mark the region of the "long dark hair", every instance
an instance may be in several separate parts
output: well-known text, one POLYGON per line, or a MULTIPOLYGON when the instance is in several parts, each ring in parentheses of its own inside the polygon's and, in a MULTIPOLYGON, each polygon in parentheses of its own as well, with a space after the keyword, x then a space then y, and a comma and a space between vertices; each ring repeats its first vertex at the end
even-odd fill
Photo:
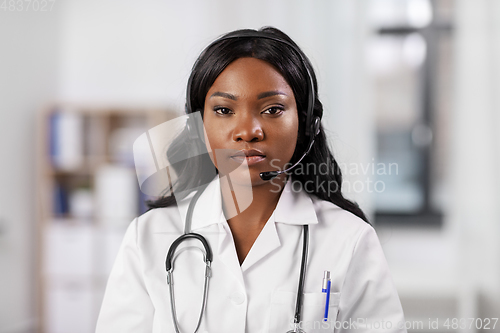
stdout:
MULTIPOLYGON (((216 79, 227 66, 237 59, 244 57, 253 57, 267 62, 275 67, 283 76, 292 89, 296 101, 299 119, 299 130, 296 148, 290 163, 296 162, 306 150, 310 140, 305 134, 305 129, 311 74, 315 95, 313 115, 321 118, 323 111, 323 107, 317 96, 317 80, 310 62, 293 40, 280 30, 270 27, 266 27, 257 31, 248 29, 234 31, 222 36, 219 41, 213 43, 203 51, 194 65, 189 79, 186 106, 186 113, 200 111, 203 117, 203 111, 206 95, 216 79), (255 35, 267 36, 271 38, 260 38, 255 35), (292 44, 297 50, 293 50, 287 43, 292 44), (281 42, 274 39, 284 40, 286 43, 281 42), (246 33, 251 37, 245 37, 246 33)), ((323 200, 329 201, 368 222, 366 217, 358 205, 343 197, 341 190, 342 180, 341 170, 328 146, 325 134, 322 125, 309 153, 291 174, 292 182, 300 182, 303 189, 307 192, 323 200), (309 171, 311 167, 315 171, 312 175, 309 171)), ((180 174, 178 185, 181 189, 192 188, 208 182, 212 179, 200 179, 192 176, 208 174, 200 170, 214 167, 207 155, 193 158, 176 167, 176 171, 180 174), (185 174, 181 171, 189 168, 190 172, 185 174)), ((188 145, 196 144, 186 140, 188 134, 185 129, 166 154, 170 156, 184 149, 189 149, 188 145)), ((166 207, 175 204, 175 198, 171 195, 166 195, 157 200, 147 202, 150 208, 166 207)))

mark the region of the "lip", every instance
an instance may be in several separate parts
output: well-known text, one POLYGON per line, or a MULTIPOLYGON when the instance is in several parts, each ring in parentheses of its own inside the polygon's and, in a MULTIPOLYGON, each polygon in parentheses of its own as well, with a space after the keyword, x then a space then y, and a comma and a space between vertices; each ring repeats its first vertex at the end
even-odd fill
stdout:
POLYGON ((230 157, 232 159, 242 164, 245 159, 246 161, 248 166, 250 166, 258 163, 264 160, 265 160, 266 156, 264 153, 259 150, 255 149, 244 149, 239 151, 230 157))

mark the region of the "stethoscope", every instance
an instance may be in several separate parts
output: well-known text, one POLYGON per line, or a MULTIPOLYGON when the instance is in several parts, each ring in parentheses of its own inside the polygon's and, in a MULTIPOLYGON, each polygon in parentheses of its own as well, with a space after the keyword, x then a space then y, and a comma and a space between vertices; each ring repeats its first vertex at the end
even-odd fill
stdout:
MULTIPOLYGON (((195 239, 202 243, 205 250, 204 257, 205 269, 204 288, 203 292, 202 305, 196 328, 194 333, 198 332, 206 306, 208 291, 209 278, 211 277, 211 265, 213 258, 213 254, 210 246, 207 240, 201 234, 190 232, 193 212, 195 204, 207 186, 206 184, 196 192, 191 201, 188 207, 184 232, 185 233, 174 241, 168 251, 165 264, 167 273, 167 283, 169 287, 169 291, 171 306, 172 317, 176 333, 181 333, 177 319, 173 283, 173 269, 174 255, 177 248, 181 243, 189 239, 195 239)), ((303 305, 303 290, 307 264, 308 250, 308 225, 303 225, 302 255, 298 289, 295 309, 294 322, 294 328, 286 333, 296 332, 304 332, 300 327, 302 309, 303 305)))

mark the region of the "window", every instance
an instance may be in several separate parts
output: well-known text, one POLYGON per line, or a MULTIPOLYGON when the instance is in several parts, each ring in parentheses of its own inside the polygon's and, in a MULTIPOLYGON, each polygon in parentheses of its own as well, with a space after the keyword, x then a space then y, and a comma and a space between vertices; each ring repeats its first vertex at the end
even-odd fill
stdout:
POLYGON ((385 185, 384 190, 377 194, 375 199, 376 223, 415 224, 440 225, 442 220, 442 209, 446 203, 446 176, 444 172, 448 152, 447 145, 448 131, 447 122, 450 106, 451 76, 451 43, 452 33, 451 20, 453 0, 371 0, 369 15, 373 31, 368 48, 368 62, 374 86, 374 102, 377 140, 376 163, 382 163, 385 171, 375 176, 385 185))

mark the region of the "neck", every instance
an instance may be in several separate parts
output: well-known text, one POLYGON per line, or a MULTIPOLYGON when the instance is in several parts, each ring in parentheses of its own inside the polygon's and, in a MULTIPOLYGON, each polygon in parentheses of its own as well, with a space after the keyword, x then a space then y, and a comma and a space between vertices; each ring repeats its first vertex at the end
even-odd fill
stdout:
POLYGON ((228 186, 221 186, 221 190, 222 200, 226 217, 231 217, 227 220, 231 230, 237 253, 240 264, 242 264, 246 256, 266 223, 272 214, 277 204, 286 180, 286 175, 283 174, 273 179, 273 182, 267 181, 258 185, 246 186, 236 184, 232 184, 233 190, 231 191, 228 186), (253 199, 248 207, 243 211, 230 212, 229 207, 234 207, 234 203, 235 193, 243 194, 251 192, 253 199))
POLYGON ((221 187, 221 194, 224 207, 234 207, 234 203, 235 193, 247 193, 251 190, 253 199, 248 207, 242 211, 238 211, 225 216, 229 216, 228 222, 231 226, 241 225, 240 228, 261 229, 272 214, 279 200, 279 198, 286 182, 286 175, 280 175, 272 180, 251 187, 235 184, 231 184, 234 191, 230 191, 228 187, 221 187))

